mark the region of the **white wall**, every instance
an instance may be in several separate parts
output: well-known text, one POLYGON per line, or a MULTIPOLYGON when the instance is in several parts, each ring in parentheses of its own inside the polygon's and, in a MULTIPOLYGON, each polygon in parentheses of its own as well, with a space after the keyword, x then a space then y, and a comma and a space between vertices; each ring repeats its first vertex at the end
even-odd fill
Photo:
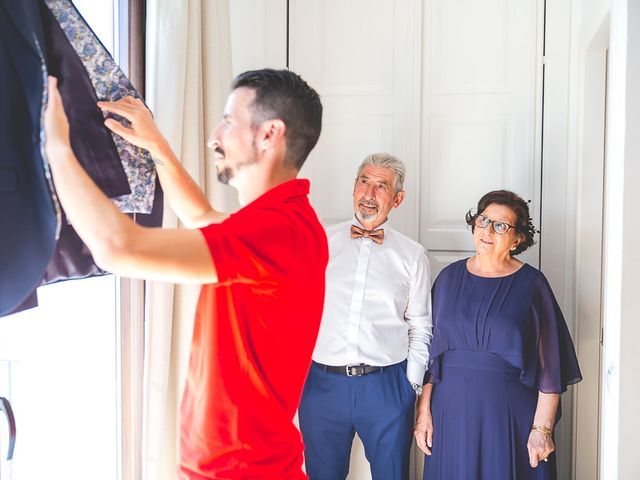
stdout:
POLYGON ((572 477, 587 480, 598 478, 599 460, 599 428, 601 368, 601 296, 603 184, 606 64, 607 49, 609 44, 609 18, 610 2, 585 0, 572 2, 571 15, 570 60, 566 66, 568 70, 568 153, 566 163, 567 226, 565 262, 566 268, 565 314, 572 319, 574 340, 584 380, 573 388, 574 400, 573 453, 572 464, 572 477))
POLYGON ((640 281, 637 275, 640 257, 635 244, 640 233, 640 222, 635 211, 640 199, 640 136, 640 3, 634 0, 574 0, 571 4, 572 19, 568 81, 568 151, 566 168, 567 220, 577 217, 577 222, 568 228, 566 236, 566 292, 567 302, 573 295, 576 303, 564 312, 574 319, 575 336, 585 380, 577 387, 576 416, 577 453, 574 474, 578 479, 640 479, 640 460, 635 447, 640 437, 640 416, 636 410, 640 392, 640 356, 637 344, 639 336, 640 281), (604 53, 601 49, 609 47, 609 60, 607 82, 607 123, 606 152, 593 152, 602 145, 594 140, 593 113, 598 114, 601 93, 596 87, 598 82, 592 76, 603 70, 604 53), (600 316, 598 295, 600 286, 599 274, 602 273, 602 322, 604 330, 602 360, 599 360, 599 325, 593 321, 600 316), (600 254, 598 220, 588 217, 599 216, 602 204, 604 208, 602 222, 604 226, 602 272, 599 263, 588 257, 600 254), (594 416, 592 411, 598 403, 597 382, 601 384, 601 402, 594 416), (600 429, 600 445, 590 436, 600 429), (603 29, 607 38, 601 38, 603 29))
POLYGON ((619 450, 618 458, 620 479, 640 479, 640 461, 637 448, 640 435, 640 414, 638 410, 640 395, 640 356, 638 352, 638 340, 640 336, 640 281, 638 274, 640 267, 640 250, 637 245, 640 234, 640 221, 638 217, 638 205, 640 205, 640 33, 640 1, 628 0, 627 9, 627 50, 626 93, 624 171, 624 180, 622 204, 623 216, 621 228, 622 232, 622 251, 621 300, 619 397, 620 429, 618 438, 619 450))
POLYGON ((611 11, 611 50, 609 76, 609 120, 605 190, 605 222, 604 355, 602 438, 602 450, 601 478, 640 479, 640 459, 637 452, 637 446, 640 435, 640 417, 637 406, 640 395, 640 356, 637 342, 640 337, 640 325, 638 321, 640 308, 640 281, 638 274, 640 255, 637 245, 640 229, 637 211, 640 200, 640 161, 640 15, 640 3, 634 0, 613 0, 611 11))
MULTIPOLYGON (((542 210, 540 227, 540 268, 546 275, 561 307, 573 338, 576 333, 576 326, 572 295, 574 262, 572 257, 575 241, 572 226, 575 208, 575 196, 574 167, 567 157, 569 137, 570 85, 569 81, 571 52, 571 18, 572 0, 557 0, 552 2, 546 2, 543 141, 542 150, 542 210)), ((572 420, 573 386, 561 398, 563 416, 555 432, 559 478, 572 478, 572 456, 573 424, 572 420)))
MULTIPOLYGON (((565 174, 567 217, 570 226, 574 214, 578 217, 577 229, 569 227, 566 232, 565 283, 566 314, 572 319, 585 381, 577 387, 577 438, 578 446, 574 474, 579 479, 598 478, 597 460, 600 453, 600 478, 640 478, 640 462, 634 448, 640 433, 640 417, 637 413, 639 358, 636 341, 639 332, 637 319, 639 282, 636 274, 639 264, 637 251, 633 247, 638 234, 638 221, 633 210, 638 201, 638 157, 640 152, 638 144, 639 119, 638 94, 640 62, 639 40, 640 15, 638 1, 610 1, 574 0, 571 4, 572 19, 568 81, 568 151, 565 174), (589 311, 598 301, 585 295, 588 286, 597 296, 599 280, 587 277, 592 270, 584 267, 589 254, 588 246, 596 246, 600 231, 583 224, 589 215, 599 216, 597 196, 603 191, 594 181, 598 172, 593 170, 589 157, 597 158, 597 152, 589 151, 589 146, 598 145, 590 136, 588 114, 599 100, 589 79, 593 65, 593 55, 603 55, 591 49, 599 30, 607 19, 611 9, 609 70, 607 143, 604 206, 604 280, 603 289, 604 357, 600 368, 598 357, 599 330, 588 316, 599 317, 599 311, 589 311), (600 452, 592 438, 584 439, 585 435, 597 434, 598 425, 594 424, 595 415, 586 413, 598 405, 597 381, 602 381, 601 427, 600 452), (574 294, 579 302, 571 306, 570 299, 574 294), (577 248, 577 257, 570 255, 577 248)), ((554 139, 560 146, 564 139, 554 139)), ((550 7, 557 9, 558 5, 555 1, 550 7)))

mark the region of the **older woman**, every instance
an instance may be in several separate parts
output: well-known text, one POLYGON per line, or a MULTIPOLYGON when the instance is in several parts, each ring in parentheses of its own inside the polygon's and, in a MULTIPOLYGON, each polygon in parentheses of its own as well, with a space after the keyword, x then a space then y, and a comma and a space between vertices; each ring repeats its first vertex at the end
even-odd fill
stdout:
POLYGON ((531 223, 527 202, 512 192, 501 190, 488 193, 480 199, 475 214, 468 212, 466 219, 472 230, 476 255, 449 265, 438 276, 432 290, 434 333, 432 341, 427 384, 419 403, 415 434, 418 446, 426 453, 423 479, 515 480, 556 478, 553 430, 559 416, 559 398, 568 385, 582 380, 574 348, 562 314, 546 279, 541 271, 514 258, 533 244, 534 227, 531 223))

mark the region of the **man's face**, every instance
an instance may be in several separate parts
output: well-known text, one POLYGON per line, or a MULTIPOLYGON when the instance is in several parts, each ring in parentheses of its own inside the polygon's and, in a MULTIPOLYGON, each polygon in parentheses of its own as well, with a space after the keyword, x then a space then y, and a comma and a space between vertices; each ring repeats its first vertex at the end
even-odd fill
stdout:
POLYGON ((214 151, 215 163, 219 180, 225 184, 233 183, 233 179, 242 168, 255 164, 258 160, 258 152, 256 146, 256 128, 252 127, 252 105, 256 94, 252 89, 244 88, 237 88, 229 96, 225 108, 223 120, 211 135, 207 143, 208 147, 214 151))
POLYGON ((403 191, 395 193, 394 188, 395 175, 391 169, 367 165, 362 170, 355 182, 353 195, 354 201, 354 211, 359 221, 365 228, 370 229, 375 228, 386 221, 388 214, 392 208, 399 206, 405 196, 403 191))

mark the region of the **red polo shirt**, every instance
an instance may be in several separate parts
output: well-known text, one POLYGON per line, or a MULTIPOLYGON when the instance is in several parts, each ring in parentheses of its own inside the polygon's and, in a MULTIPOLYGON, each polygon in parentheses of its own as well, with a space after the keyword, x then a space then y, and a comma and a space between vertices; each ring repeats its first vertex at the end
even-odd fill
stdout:
POLYGON ((218 283, 202 287, 196 317, 187 381, 181 407, 181 476, 186 479, 303 479, 301 436, 292 421, 300 399, 318 332, 322 312, 328 249, 325 233, 308 201, 309 185, 308 180, 292 180, 277 186, 221 223, 201 229, 209 247, 218 275, 218 283))

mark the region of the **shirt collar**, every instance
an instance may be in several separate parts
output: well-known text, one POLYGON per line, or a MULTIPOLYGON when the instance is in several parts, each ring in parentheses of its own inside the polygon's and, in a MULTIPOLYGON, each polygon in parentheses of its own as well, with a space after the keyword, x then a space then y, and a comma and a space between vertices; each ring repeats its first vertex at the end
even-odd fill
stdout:
MULTIPOLYGON (((358 218, 356 214, 354 212, 354 220, 355 220, 354 224, 364 229, 366 229, 361 223, 358 218)), ((388 216, 387 218, 383 223, 376 227, 375 228, 374 230, 380 229, 385 227, 385 226, 388 222, 388 216)))
POLYGON ((247 205, 243 208, 256 208, 273 205, 280 204, 289 199, 297 197, 305 197, 309 194, 310 188, 310 182, 306 179, 293 179, 275 186, 247 205))

